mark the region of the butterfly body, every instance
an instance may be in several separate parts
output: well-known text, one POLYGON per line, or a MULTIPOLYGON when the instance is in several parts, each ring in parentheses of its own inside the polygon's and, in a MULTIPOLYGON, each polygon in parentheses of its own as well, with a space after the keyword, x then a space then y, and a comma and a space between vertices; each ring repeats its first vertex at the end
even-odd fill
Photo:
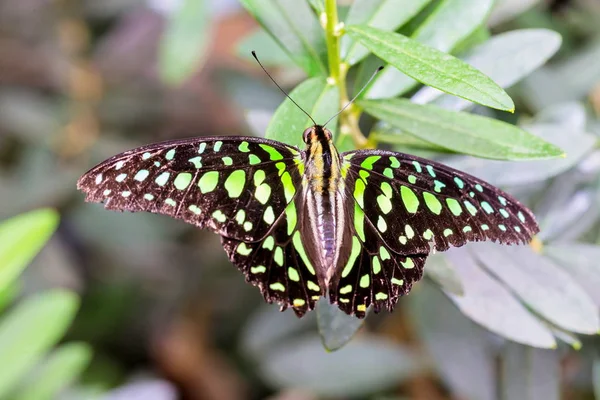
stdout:
POLYGON ((363 317, 370 306, 377 312, 383 309, 392 310, 399 297, 409 292, 413 283, 421 279, 426 258, 432 249, 440 251, 472 241, 489 240, 507 244, 527 243, 538 230, 533 214, 509 195, 474 177, 432 161, 400 153, 381 150, 360 150, 339 154, 332 141, 331 132, 316 124, 304 132, 305 150, 274 141, 251 137, 224 137, 194 138, 149 145, 117 155, 93 168, 79 179, 78 188, 85 192, 87 201, 103 202, 108 209, 161 213, 213 231, 221 236, 223 245, 232 263, 244 273, 248 282, 258 286, 267 301, 280 303, 282 308, 291 307, 299 317, 313 308, 320 297, 326 296, 346 313, 363 317))

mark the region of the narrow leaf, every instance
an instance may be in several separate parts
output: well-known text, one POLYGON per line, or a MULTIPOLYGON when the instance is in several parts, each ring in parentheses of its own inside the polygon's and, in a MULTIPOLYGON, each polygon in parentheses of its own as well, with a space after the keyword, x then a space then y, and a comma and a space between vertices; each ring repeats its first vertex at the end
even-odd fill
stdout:
POLYGON ((557 351, 535 349, 508 342, 505 346, 502 356, 502 371, 501 400, 508 400, 518 399, 523 400, 560 400, 560 356, 557 351))
POLYGON ((7 314, 0 324, 0 357, 6 362, 10 362, 10 368, 0 368, 0 398, 6 395, 31 367, 63 336, 75 315, 79 302, 77 296, 73 293, 61 290, 56 290, 34 296, 19 304, 7 314))
MULTIPOLYGON (((411 37, 418 42, 445 53, 449 53, 464 40, 483 25, 487 16, 494 5, 494 0, 479 0, 475 2, 471 0, 442 0, 431 15, 421 24, 411 37)), ((394 97, 406 93, 418 83, 396 68, 389 67, 379 74, 363 97, 368 98, 385 98, 394 97)))
POLYGON ((497 244, 487 243, 481 243, 470 247, 472 251, 483 265, 503 282, 532 309, 552 323, 569 331, 587 334, 594 334, 600 331, 600 322, 598 314, 598 308, 584 290, 566 273, 548 259, 533 252, 530 248, 522 246, 512 247, 501 247, 497 244))
POLYGON ((335 305, 331 304, 325 299, 320 299, 317 304, 316 308, 318 327, 323 346, 329 351, 334 351, 339 349, 346 345, 363 325, 365 319, 360 319, 348 315, 343 312, 335 305))
POLYGON ((3 222, 0 225, 0 291, 6 290, 17 278, 23 270, 41 249, 53 233, 58 225, 59 220, 59 216, 56 211, 48 209, 42 209, 19 215, 3 222))
POLYGON ((308 329, 314 329, 315 321, 314 313, 310 313, 299 319, 293 312, 289 312, 281 313, 278 307, 271 305, 264 304, 250 316, 243 329, 240 341, 240 347, 244 354, 256 361, 260 361, 266 353, 276 348, 277 346, 302 332, 308 329))
MULTIPOLYGON (((496 400, 495 389, 496 362, 488 332, 464 316, 446 296, 426 281, 418 285, 420 290, 416 290, 407 297, 411 318, 414 322, 419 340, 424 342, 428 353, 433 359, 435 368, 439 373, 443 380, 450 388, 455 398, 486 400, 496 400)), ((425 271, 429 265, 428 261, 425 271)))
POLYGON ((556 348, 556 343, 550 331, 519 302, 506 288, 482 270, 468 252, 463 249, 452 249, 445 254, 455 267, 463 283, 465 295, 460 297, 449 294, 450 298, 466 316, 495 333, 505 338, 530 346, 544 348, 556 348))
POLYGON ((424 84, 488 107, 514 112, 514 104, 508 94, 488 77, 481 72, 460 60, 450 55, 434 49, 402 35, 388 32, 362 25, 347 26, 348 34, 359 41, 379 57, 392 65, 407 75, 424 84))
POLYGON ((571 276, 585 289, 589 296, 594 300, 597 307, 600 307, 600 277, 600 268, 597 261, 600 260, 600 246, 580 243, 566 243, 564 244, 550 244, 544 247, 544 254, 557 261, 557 265, 571 276))
POLYGON ((408 133, 425 140, 458 152, 487 158, 509 160, 550 158, 563 155, 562 151, 555 146, 513 125, 493 119, 466 113, 448 111, 432 105, 416 105, 405 99, 388 99, 386 100, 376 100, 360 101, 359 105, 368 113, 408 133))
POLYGON ((330 398, 363 397, 392 386, 414 374, 422 368, 417 361, 408 351, 396 344, 380 338, 361 337, 356 339, 340 350, 332 353, 325 352, 318 338, 312 336, 288 342, 265 356, 259 370, 264 380, 276 388, 300 388, 321 397, 330 398))
MULTIPOLYGON (((559 49, 561 42, 561 36, 556 32, 544 29, 523 29, 500 34, 469 52, 465 57, 461 57, 465 62, 484 73, 504 89, 510 87, 542 65, 559 49)), ((425 87, 415 94, 411 100, 421 104, 431 102, 447 109, 460 110, 473 104, 469 101, 446 94, 436 89, 425 87)))
POLYGON ((178 8, 170 17, 159 46, 159 72, 164 82, 173 85, 179 85, 191 76, 203 63, 210 36, 210 23, 209 14, 205 0, 183 0, 178 8))
POLYGON ((560 147, 566 153, 566 157, 550 160, 518 162, 505 162, 479 159, 471 157, 463 157, 445 161, 452 167, 472 173, 485 180, 498 185, 517 185, 543 181, 566 171, 574 166, 593 149, 597 139, 592 135, 574 130, 566 131, 564 127, 556 125, 535 125, 526 127, 527 131, 541 139, 560 147))
MULTIPOLYGON (((274 40, 272 36, 263 30, 260 29, 248 35, 237 44, 237 54, 241 57, 255 63, 255 61, 251 53, 252 51, 256 51, 261 63, 266 66, 288 66, 293 65, 294 62, 290 55, 283 50, 278 43, 274 40)), ((308 59, 302 62, 311 63, 308 59)))
MULTIPOLYGON (((311 78, 298 85, 289 95, 296 103, 312 116, 317 123, 322 124, 339 110, 339 92, 336 86, 327 84, 324 78, 311 78)), ((280 141, 303 148, 302 134, 305 129, 313 124, 311 120, 294 104, 287 98, 277 109, 267 129, 265 137, 271 139, 280 141)), ((335 134, 337 121, 332 121, 327 127, 335 134)))
POLYGON ((48 358, 42 364, 41 368, 33 374, 32 382, 13 395, 12 399, 19 400, 49 400, 58 398, 58 394, 64 389, 76 381, 76 380, 91 361, 92 351, 89 345, 82 343, 70 343, 61 346, 52 352, 48 358))
MULTIPOLYGON (((241 0, 242 4, 246 9, 280 45, 301 68, 310 76, 327 75, 326 48, 324 33, 315 15, 307 2, 295 0, 241 0)), ((262 49, 254 49, 260 55, 262 49)))
MULTIPOLYGON (((432 0, 355 0, 348 13, 345 23, 347 25, 366 25, 388 31, 395 31, 422 10, 432 0)), ((341 43, 341 49, 342 57, 349 65, 355 65, 368 55, 369 50, 347 36, 343 36, 341 43)))
POLYGON ((428 257, 426 265, 424 269, 425 275, 427 276, 437 283, 444 291, 460 296, 464 294, 463 286, 459 276, 453 266, 447 258, 440 254, 434 254, 428 257))
POLYGON ((325 12, 325 7, 324 0, 308 0, 311 6, 315 11, 316 13, 320 15, 321 13, 325 12))

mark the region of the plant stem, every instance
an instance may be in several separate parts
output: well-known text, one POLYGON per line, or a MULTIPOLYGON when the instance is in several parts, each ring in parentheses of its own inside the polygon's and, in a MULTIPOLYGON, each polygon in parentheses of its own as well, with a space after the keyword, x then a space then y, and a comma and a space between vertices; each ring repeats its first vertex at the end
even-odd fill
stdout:
MULTIPOLYGON (((340 95, 340 108, 344 107, 349 101, 346 85, 346 77, 349 65, 341 61, 340 52, 340 38, 343 33, 341 25, 338 20, 338 17, 336 0, 325 0, 325 17, 326 21, 324 24, 328 54, 328 58, 330 75, 328 81, 329 84, 334 84, 338 86, 340 95)), ((340 131, 341 135, 338 138, 338 144, 342 136, 347 135, 351 135, 354 143, 358 148, 363 148, 367 146, 367 142, 358 125, 360 113, 355 106, 351 106, 340 115, 340 131)))
POLYGON ((325 0, 325 4, 326 24, 325 28, 326 34, 326 42, 327 46, 330 75, 330 79, 332 83, 339 84, 340 72, 340 65, 341 61, 340 56, 340 33, 338 30, 338 23, 339 25, 336 0, 325 0))

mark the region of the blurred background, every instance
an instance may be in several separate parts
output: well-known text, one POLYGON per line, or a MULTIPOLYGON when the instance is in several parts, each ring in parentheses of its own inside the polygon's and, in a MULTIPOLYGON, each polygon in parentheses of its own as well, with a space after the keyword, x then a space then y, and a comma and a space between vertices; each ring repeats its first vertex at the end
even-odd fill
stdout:
MULTIPOLYGON (((59 209, 62 220, 55 234, 23 274, 12 308, 22 299, 53 288, 68 288, 81 296, 78 313, 61 341, 85 343, 90 352, 84 368, 56 398, 173 399, 308 399, 325 398, 414 399, 494 399, 499 393, 506 399, 592 399, 600 394, 600 369, 598 336, 579 337, 557 329, 554 335, 563 339, 556 350, 535 350, 510 342, 474 323, 450 302, 430 277, 423 281, 393 314, 372 315, 351 343, 335 353, 327 353, 320 344, 314 312, 301 319, 264 303, 258 290, 244 282, 243 275, 227 261, 217 236, 160 215, 110 213, 97 204, 86 204, 75 186, 77 178, 96 163, 128 149, 161 140, 204 135, 261 135, 282 97, 247 55, 252 47, 266 60, 281 85, 291 89, 306 76, 268 40, 247 41, 260 27, 236 0, 209 0, 198 20, 174 26, 182 0, 0 0, 0 219, 5 219, 42 206, 59 209), (526 388, 527 397, 511 394, 502 383, 511 367, 526 388), (176 58, 194 56, 192 71, 180 71, 176 58)), ((498 0, 488 22, 492 34, 523 28, 548 28, 562 34, 562 46, 551 61, 510 89, 518 109, 513 120, 542 120, 597 136, 600 132, 600 2, 596 0, 498 0)), ((594 140, 579 150, 578 157, 536 187, 549 191, 537 210, 546 216, 542 240, 598 242, 600 154, 594 140)), ((591 290, 599 290, 600 273, 592 271, 591 290)), ((33 371, 21 381, 36 384, 33 371)), ((587 260, 597 261, 600 252, 593 250, 587 260)), ((0 353, 5 369, 12 363, 0 353)))

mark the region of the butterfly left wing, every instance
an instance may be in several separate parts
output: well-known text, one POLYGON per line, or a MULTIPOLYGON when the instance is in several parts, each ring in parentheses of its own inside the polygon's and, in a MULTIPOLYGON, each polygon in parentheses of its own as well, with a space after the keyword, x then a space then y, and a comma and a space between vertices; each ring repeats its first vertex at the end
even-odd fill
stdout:
POLYGON ((252 137, 209 137, 178 140, 154 144, 131 150, 115 156, 94 167, 79 179, 78 188, 86 193, 86 201, 103 202, 107 209, 130 211, 143 211, 165 214, 203 228, 207 228, 221 235, 244 241, 257 240, 265 236, 278 216, 282 213, 292 197, 291 192, 300 183, 303 167, 300 153, 294 148, 278 142, 252 137))
POLYGON ((528 243, 539 230, 533 214, 510 195, 475 177, 436 162, 400 153, 380 150, 361 150, 343 153, 343 170, 346 175, 359 177, 348 184, 353 185, 350 189, 353 197, 362 196, 366 199, 363 210, 366 217, 375 227, 388 247, 396 253, 406 255, 429 253, 429 243, 433 243, 433 248, 440 251, 446 250, 451 246, 461 246, 470 241, 489 240, 505 244, 528 243))

